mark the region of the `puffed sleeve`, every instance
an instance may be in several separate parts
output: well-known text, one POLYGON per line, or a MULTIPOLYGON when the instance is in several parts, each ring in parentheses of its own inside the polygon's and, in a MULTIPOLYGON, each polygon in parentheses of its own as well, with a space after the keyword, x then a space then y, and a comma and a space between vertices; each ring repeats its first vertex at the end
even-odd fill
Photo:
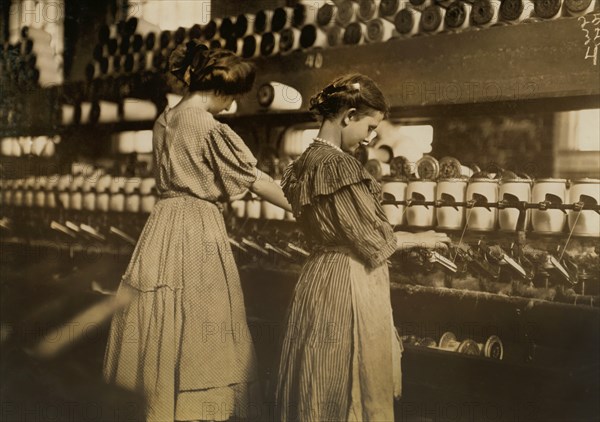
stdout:
POLYGON ((219 124, 209 132, 207 146, 204 152, 205 158, 216 176, 215 179, 221 190, 225 196, 230 197, 242 194, 255 182, 257 178, 256 159, 240 137, 227 125, 223 124, 219 124))
POLYGON ((336 215, 336 224, 338 228, 348 240, 348 243, 369 268, 375 267, 385 262, 389 256, 393 254, 396 249, 396 240, 391 225, 377 214, 378 204, 365 183, 359 182, 341 188, 328 197, 333 205, 336 215))

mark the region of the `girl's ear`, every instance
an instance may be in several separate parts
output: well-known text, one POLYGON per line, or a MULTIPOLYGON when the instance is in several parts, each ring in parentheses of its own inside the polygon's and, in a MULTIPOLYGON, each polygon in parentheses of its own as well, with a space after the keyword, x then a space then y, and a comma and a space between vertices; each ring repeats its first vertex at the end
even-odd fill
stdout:
POLYGON ((342 118, 342 122, 345 126, 349 124, 351 120, 355 119, 357 115, 357 109, 355 108, 348 108, 344 113, 342 118))

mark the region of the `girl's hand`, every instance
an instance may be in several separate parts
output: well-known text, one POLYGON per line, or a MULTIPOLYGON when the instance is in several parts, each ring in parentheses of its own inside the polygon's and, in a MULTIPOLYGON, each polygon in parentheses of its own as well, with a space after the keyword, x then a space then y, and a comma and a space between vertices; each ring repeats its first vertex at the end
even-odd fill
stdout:
POLYGON ((431 230, 424 232, 416 233, 396 232, 395 234, 397 242, 397 250, 405 250, 414 248, 437 249, 447 249, 447 248, 451 241, 449 237, 445 233, 441 233, 431 230))

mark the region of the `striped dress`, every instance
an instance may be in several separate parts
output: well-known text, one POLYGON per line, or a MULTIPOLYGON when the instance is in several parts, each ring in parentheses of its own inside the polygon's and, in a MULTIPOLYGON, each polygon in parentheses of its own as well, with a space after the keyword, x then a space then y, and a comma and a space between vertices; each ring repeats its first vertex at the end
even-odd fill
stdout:
POLYGON ((256 179, 256 160, 240 138, 226 125, 219 123, 207 111, 191 106, 178 106, 161 114, 154 125, 153 140, 154 168, 158 191, 161 196, 149 217, 139 239, 117 294, 120 299, 130 298, 129 304, 113 316, 104 362, 104 376, 107 381, 143 393, 147 403, 147 421, 227 420, 231 417, 249 417, 248 409, 260 401, 254 396, 258 389, 255 353, 247 322, 238 272, 228 240, 225 224, 217 202, 245 191, 256 179))
POLYGON ((396 249, 396 239, 379 203, 381 191, 378 183, 367 173, 356 159, 326 144, 314 142, 303 155, 286 169, 282 182, 283 189, 305 234, 314 245, 313 252, 302 269, 288 313, 280 363, 276 393, 277 415, 279 421, 394 421, 393 399, 400 396, 401 384, 400 362, 402 347, 393 324, 387 259, 396 249))

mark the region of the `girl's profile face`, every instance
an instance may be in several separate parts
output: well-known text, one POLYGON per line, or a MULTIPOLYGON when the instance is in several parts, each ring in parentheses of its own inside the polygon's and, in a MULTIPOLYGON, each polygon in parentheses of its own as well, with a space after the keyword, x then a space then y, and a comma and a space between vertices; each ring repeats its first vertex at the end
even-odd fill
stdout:
POLYGON ((342 136, 341 149, 347 152, 353 152, 360 145, 370 143, 376 136, 375 130, 383 119, 385 115, 381 112, 375 110, 367 115, 361 115, 357 114, 355 109, 351 109, 347 111, 342 119, 342 124, 345 125, 342 130, 342 136))

